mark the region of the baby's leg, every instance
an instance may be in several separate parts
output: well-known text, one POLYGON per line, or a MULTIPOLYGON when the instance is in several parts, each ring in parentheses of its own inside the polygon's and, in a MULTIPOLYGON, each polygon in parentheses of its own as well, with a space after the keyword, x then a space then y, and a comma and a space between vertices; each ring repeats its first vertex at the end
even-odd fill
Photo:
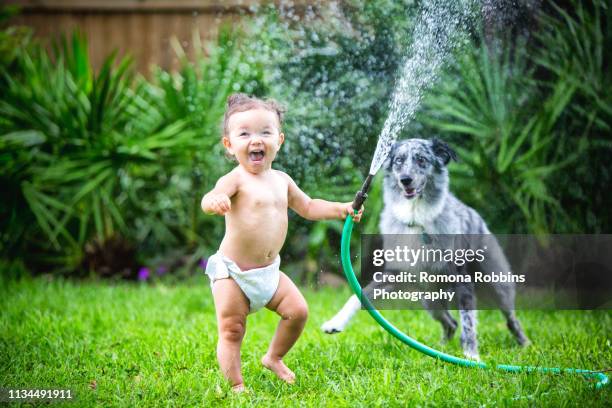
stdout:
POLYGON ((308 311, 307 303, 297 287, 285 274, 281 272, 280 277, 279 286, 271 301, 265 306, 269 309, 274 311, 281 316, 276 332, 266 354, 262 359, 262 364, 274 372, 280 378, 291 383, 295 380, 295 374, 283 364, 282 359, 294 344, 300 335, 307 319, 308 311))
POLYGON ((218 333, 217 356, 222 373, 228 379, 235 390, 242 390, 244 386, 241 372, 240 349, 242 340, 246 330, 246 317, 249 311, 249 304, 248 300, 236 282, 232 279, 222 279, 215 281, 213 287, 213 295, 214 299, 218 325, 218 333))

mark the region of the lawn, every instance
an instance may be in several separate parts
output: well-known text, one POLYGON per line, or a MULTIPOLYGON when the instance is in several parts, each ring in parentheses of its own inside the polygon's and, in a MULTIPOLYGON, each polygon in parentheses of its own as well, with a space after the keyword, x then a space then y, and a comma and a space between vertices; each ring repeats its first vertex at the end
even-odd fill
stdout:
MULTIPOLYGON (((277 325, 277 317, 269 311, 262 311, 249 317, 243 352, 243 372, 250 394, 233 395, 219 374, 215 356, 216 330, 212 300, 206 278, 202 275, 180 285, 80 282, 43 278, 3 282, 0 294, 0 388, 71 388, 76 401, 66 406, 207 406, 220 404, 234 406, 364 406, 379 405, 416 406, 611 406, 611 387, 597 391, 581 376, 528 373, 516 374, 452 366, 425 356, 399 343, 374 323, 364 310, 344 334, 330 336, 322 333, 318 328, 343 302, 349 294, 348 289, 336 290, 304 291, 310 306, 310 317, 303 335, 285 360, 299 377, 293 387, 282 383, 258 364, 277 325)), ((519 316, 534 345, 524 351, 514 343, 498 311, 481 311, 479 329, 480 351, 484 362, 603 369, 612 367, 612 311, 520 311, 519 316)), ((440 345, 441 328, 424 311, 384 312, 391 321, 424 343, 456 355, 461 353, 458 335, 447 345, 440 345)))

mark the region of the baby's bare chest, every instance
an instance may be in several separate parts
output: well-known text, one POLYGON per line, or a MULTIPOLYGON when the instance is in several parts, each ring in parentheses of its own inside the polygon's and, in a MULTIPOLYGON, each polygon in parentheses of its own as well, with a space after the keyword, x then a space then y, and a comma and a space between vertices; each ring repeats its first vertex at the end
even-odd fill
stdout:
POLYGON ((258 210, 277 210, 286 211, 288 206, 288 199, 287 186, 279 185, 268 185, 261 183, 254 183, 241 188, 236 196, 236 205, 246 209, 257 211, 258 210))

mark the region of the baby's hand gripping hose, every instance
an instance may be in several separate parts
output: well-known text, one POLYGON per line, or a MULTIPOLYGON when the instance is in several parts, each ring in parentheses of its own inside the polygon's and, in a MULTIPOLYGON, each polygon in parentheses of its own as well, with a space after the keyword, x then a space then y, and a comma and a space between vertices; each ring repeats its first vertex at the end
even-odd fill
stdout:
MULTIPOLYGON (((481 362, 461 358, 447 354, 429 347, 410 337, 398 329, 385 319, 379 311, 374 307, 366 296, 362 296, 362 289, 353 270, 350 255, 350 240, 354 223, 350 214, 346 219, 342 233, 341 246, 341 259, 344 272, 351 288, 373 319, 389 333, 404 343, 422 353, 434 358, 450 363, 466 367, 489 368, 493 367, 481 362)), ((596 378, 598 381, 594 387, 600 389, 609 383, 609 379, 604 373, 590 370, 569 368, 552 368, 533 366, 526 366, 499 364, 493 368, 509 372, 534 371, 549 373, 574 373, 581 374, 586 377, 596 378)), ((358 211, 367 197, 367 192, 374 176, 369 174, 353 202, 353 210, 358 211)))

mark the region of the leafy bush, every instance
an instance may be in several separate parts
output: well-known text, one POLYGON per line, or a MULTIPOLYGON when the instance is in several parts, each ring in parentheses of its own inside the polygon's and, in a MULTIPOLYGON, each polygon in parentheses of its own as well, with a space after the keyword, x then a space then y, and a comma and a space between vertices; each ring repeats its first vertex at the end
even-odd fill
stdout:
POLYGON ((561 129, 565 131, 566 137, 556 138, 557 149, 564 154, 580 151, 580 156, 565 172, 556 172, 551 181, 561 206, 565 209, 569 223, 554 223, 553 230, 561 232, 571 232, 608 233, 612 231, 612 216, 607 209, 612 207, 612 194, 608 186, 612 181, 609 160, 612 150, 611 126, 612 122, 612 73, 610 69, 612 62, 612 16, 609 3, 599 0, 585 4, 574 0, 566 11, 552 3, 553 12, 549 14, 542 13, 539 17, 543 29, 537 36, 539 46, 534 58, 535 63, 544 73, 546 80, 543 84, 550 92, 562 84, 571 91, 571 100, 560 116, 561 129))
POLYGON ((609 92, 603 91, 610 82, 610 75, 605 68, 610 53, 604 46, 611 36, 602 29, 600 11, 608 12, 601 4, 595 4, 594 15, 578 4, 575 18, 556 6, 557 16, 542 14, 538 17, 542 30, 536 33, 536 43, 511 46, 509 41, 495 42, 496 46, 474 43, 471 51, 457 56, 456 63, 430 95, 419 120, 454 143, 462 160, 452 167, 453 188, 461 198, 481 211, 496 232, 595 232, 611 230, 609 214, 599 210, 604 203, 612 203, 610 194, 598 184, 610 178, 604 157, 610 155, 609 125, 611 101, 609 92))
POLYGON ((42 251, 50 262, 48 248, 57 256, 53 261, 73 267, 77 264, 85 241, 95 234, 100 238, 112 235, 115 230, 125 228, 125 221, 115 199, 118 170, 139 157, 128 149, 139 139, 123 140, 123 131, 130 120, 125 107, 129 102, 127 92, 129 59, 122 60, 117 69, 113 69, 114 56, 107 59, 98 75, 94 75, 90 67, 84 40, 75 35, 70 43, 63 41, 51 56, 37 43, 18 52, 12 73, 3 69, 1 86, 3 97, 0 106, 3 121, 0 125, 0 142, 4 159, 2 163, 2 188, 11 191, 9 200, 2 212, 11 216, 4 218, 2 246, 3 253, 36 254, 42 251))
MULTIPOLYGON (((124 59, 115 64, 114 55, 108 58, 96 75, 89 64, 86 41, 76 34, 69 43, 63 40, 51 54, 38 44, 20 50, 11 66, 2 68, 0 112, 3 118, 0 124, 1 184, 9 199, 3 202, 1 251, 4 257, 23 256, 33 266, 47 267, 51 265, 73 271, 81 266, 99 265, 99 260, 109 260, 118 256, 98 254, 106 248, 117 248, 120 254, 131 253, 130 246, 138 245, 141 256, 187 245, 186 251, 211 242, 211 228, 219 229, 219 220, 211 221, 199 217, 199 200, 203 191, 210 187, 222 169, 222 154, 214 155, 209 152, 220 137, 217 132, 227 94, 237 89, 237 84, 253 84, 247 91, 257 91, 258 77, 256 68, 244 70, 242 58, 233 42, 234 34, 226 29, 208 55, 195 64, 183 59, 181 71, 175 75, 157 70, 158 87, 141 79, 134 81, 129 71, 130 59, 124 59)), ((134 277, 134 259, 124 259, 134 277)))

